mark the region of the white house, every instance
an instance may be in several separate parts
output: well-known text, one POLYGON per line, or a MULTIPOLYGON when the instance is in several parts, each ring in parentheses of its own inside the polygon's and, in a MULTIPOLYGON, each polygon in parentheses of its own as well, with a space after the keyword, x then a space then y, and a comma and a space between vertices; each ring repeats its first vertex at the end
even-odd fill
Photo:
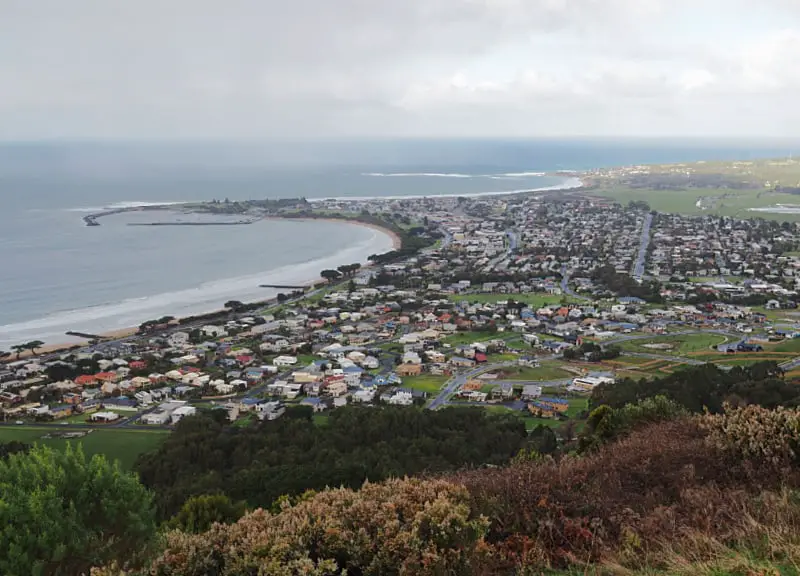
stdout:
POLYGON ((196 409, 194 406, 190 406, 186 405, 176 409, 170 414, 171 420, 173 424, 177 423, 185 417, 192 416, 196 414, 196 409))
POLYGON ((272 421, 282 416, 285 412, 285 406, 280 402, 274 401, 272 402, 267 402, 261 403, 256 406, 256 413, 259 419, 272 421))
POLYGON ((179 347, 187 345, 190 341, 190 337, 188 333, 179 331, 173 333, 167 338, 167 342, 170 346, 175 347, 179 347))
POLYGON ((278 367, 284 367, 293 366, 297 364, 298 360, 296 357, 292 356, 283 355, 277 357, 273 360, 273 364, 278 367))
POLYGON ((394 405, 409 406, 413 404, 413 395, 409 391, 397 391, 394 395, 389 398, 388 403, 394 405))
POLYGON ((143 415, 140 419, 141 422, 146 425, 164 425, 168 423, 170 419, 170 413, 166 411, 159 411, 143 415))

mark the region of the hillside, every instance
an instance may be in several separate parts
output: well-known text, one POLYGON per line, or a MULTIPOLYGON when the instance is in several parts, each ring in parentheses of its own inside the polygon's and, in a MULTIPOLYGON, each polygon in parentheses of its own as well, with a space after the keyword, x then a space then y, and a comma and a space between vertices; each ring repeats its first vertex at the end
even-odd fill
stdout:
MULTIPOLYGON (((198 535, 173 530, 147 573, 180 576, 268 574, 605 574, 795 574, 800 555, 800 500, 796 491, 799 480, 795 448, 800 412, 780 409, 775 412, 756 407, 729 409, 726 415, 687 416, 670 410, 667 401, 652 402, 628 421, 634 430, 584 456, 564 456, 556 460, 527 452, 507 467, 475 470, 426 479, 396 479, 363 486, 360 490, 328 489, 283 502, 273 513, 256 509, 232 525, 216 524, 198 535)), ((116 567, 93 572, 97 576, 122 575, 116 567)))

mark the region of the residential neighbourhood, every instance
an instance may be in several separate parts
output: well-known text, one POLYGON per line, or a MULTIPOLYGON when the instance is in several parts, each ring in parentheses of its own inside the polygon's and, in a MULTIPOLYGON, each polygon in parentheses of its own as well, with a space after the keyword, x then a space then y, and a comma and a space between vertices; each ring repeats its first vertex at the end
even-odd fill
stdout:
POLYGON ((770 221, 651 213, 646 206, 622 206, 601 198, 580 195, 561 202, 546 196, 503 198, 320 201, 319 210, 379 214, 407 220, 427 242, 427 247, 359 270, 354 275, 242 312, 232 312, 217 322, 183 325, 174 320, 122 340, 101 342, 74 350, 21 358, 8 355, 0 366, 0 399, 4 421, 135 428, 168 428, 200 409, 222 410, 231 421, 276 420, 292 405, 309 406, 319 417, 350 403, 399 405, 435 409, 459 403, 518 413, 530 426, 565 420, 585 411, 591 389, 619 378, 651 378, 706 361, 729 367, 765 359, 776 360, 791 377, 800 364, 800 317, 796 316, 800 236, 797 225, 770 221))

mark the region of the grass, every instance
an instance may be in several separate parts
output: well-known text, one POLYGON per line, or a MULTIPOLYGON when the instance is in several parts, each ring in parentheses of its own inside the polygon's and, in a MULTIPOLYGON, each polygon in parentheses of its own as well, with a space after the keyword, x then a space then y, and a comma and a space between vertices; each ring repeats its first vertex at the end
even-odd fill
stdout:
POLYGON ((667 336, 655 337, 648 339, 631 340, 620 343, 620 346, 623 350, 635 352, 654 354, 682 355, 694 352, 706 351, 710 351, 715 347, 728 341, 727 337, 716 334, 700 333, 702 334, 691 334, 675 336, 667 336), (645 346, 649 344, 669 344, 671 348, 665 349, 649 348, 645 346))
POLYGON ((498 335, 485 332, 458 332, 442 339, 442 343, 454 346, 468 345, 473 343, 480 342, 489 341, 494 339, 498 339, 498 335))
POLYGON ((117 459, 124 470, 131 470, 138 455, 157 449, 170 432, 159 430, 95 429, 82 438, 70 440, 58 439, 41 439, 45 434, 56 432, 74 432, 78 430, 66 428, 25 426, 5 426, 0 428, 0 442, 16 441, 30 443, 37 443, 59 449, 64 449, 69 441, 74 445, 80 444, 88 458, 96 454, 104 454, 108 459, 117 459))
POLYGON ((422 374, 418 376, 408 376, 402 378, 402 386, 430 394, 435 394, 440 391, 444 383, 448 380, 448 376, 443 376, 428 374, 422 374))
POLYGON ((330 415, 326 414, 314 414, 312 417, 312 421, 316 426, 321 427, 328 425, 330 419, 330 415))
POLYGON ((765 347, 765 351, 784 352, 800 353, 800 338, 795 338, 791 339, 788 339, 781 342, 774 346, 769 346, 765 347))
POLYGON ((692 188, 681 190, 660 190, 633 188, 612 183, 592 191, 593 194, 613 199, 624 205, 633 200, 645 200, 653 210, 670 213, 716 215, 721 215, 742 218, 762 218, 783 221, 800 221, 800 214, 778 214, 766 212, 753 212, 748 209, 771 206, 779 203, 790 204, 797 203, 797 196, 779 193, 764 194, 764 189, 745 189, 741 190, 692 188), (709 209, 702 211, 695 205, 701 197, 717 197, 715 205, 709 209))
POLYGON ((589 404, 589 397, 579 397, 575 398, 568 398, 569 407, 566 413, 569 418, 574 418, 580 413, 588 410, 589 404))
POLYGON ((505 379, 513 380, 536 381, 546 381, 563 380, 573 377, 573 374, 563 369, 559 362, 546 362, 541 364, 539 368, 525 367, 519 367, 508 369, 508 374, 505 379))

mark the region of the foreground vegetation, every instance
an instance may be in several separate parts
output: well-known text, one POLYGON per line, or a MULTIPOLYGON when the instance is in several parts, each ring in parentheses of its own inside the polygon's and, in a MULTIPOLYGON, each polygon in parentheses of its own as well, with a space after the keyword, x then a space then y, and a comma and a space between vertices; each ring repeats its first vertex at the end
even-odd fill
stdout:
POLYGON ((800 559, 800 410, 783 406, 797 404, 797 394, 773 362, 725 371, 709 366, 687 369, 663 378, 598 386, 589 400, 573 398, 571 415, 583 414, 582 426, 568 419, 557 430, 537 425, 527 435, 520 417, 472 408, 453 408, 432 412, 411 408, 347 408, 334 412, 323 427, 315 424, 309 410, 294 407, 278 420, 235 428, 214 411, 184 419, 158 450, 138 459, 139 476, 121 471, 99 455, 89 458, 71 447, 61 451, 15 443, 0 446, 0 572, 11 574, 83 574, 93 565, 97 576, 145 575, 200 576, 383 574, 461 575, 584 574, 793 574, 800 559))
MULTIPOLYGON (((339 487, 285 501, 276 509, 252 511, 233 524, 213 524, 208 531, 196 534, 174 529, 166 534, 163 551, 148 565, 149 573, 188 576, 270 574, 557 574, 778 574, 781 567, 791 571, 800 557, 800 498, 796 459, 788 431, 800 421, 800 414, 791 410, 776 417, 764 408, 732 409, 725 416, 685 416, 661 400, 638 412, 649 414, 622 437, 580 457, 545 458, 529 453, 503 468, 467 471, 434 479, 396 479, 364 486, 358 491, 339 487), (763 442, 764 432, 775 433, 773 441, 763 442)), ((121 575, 118 566, 95 572, 96 576, 121 575)))

